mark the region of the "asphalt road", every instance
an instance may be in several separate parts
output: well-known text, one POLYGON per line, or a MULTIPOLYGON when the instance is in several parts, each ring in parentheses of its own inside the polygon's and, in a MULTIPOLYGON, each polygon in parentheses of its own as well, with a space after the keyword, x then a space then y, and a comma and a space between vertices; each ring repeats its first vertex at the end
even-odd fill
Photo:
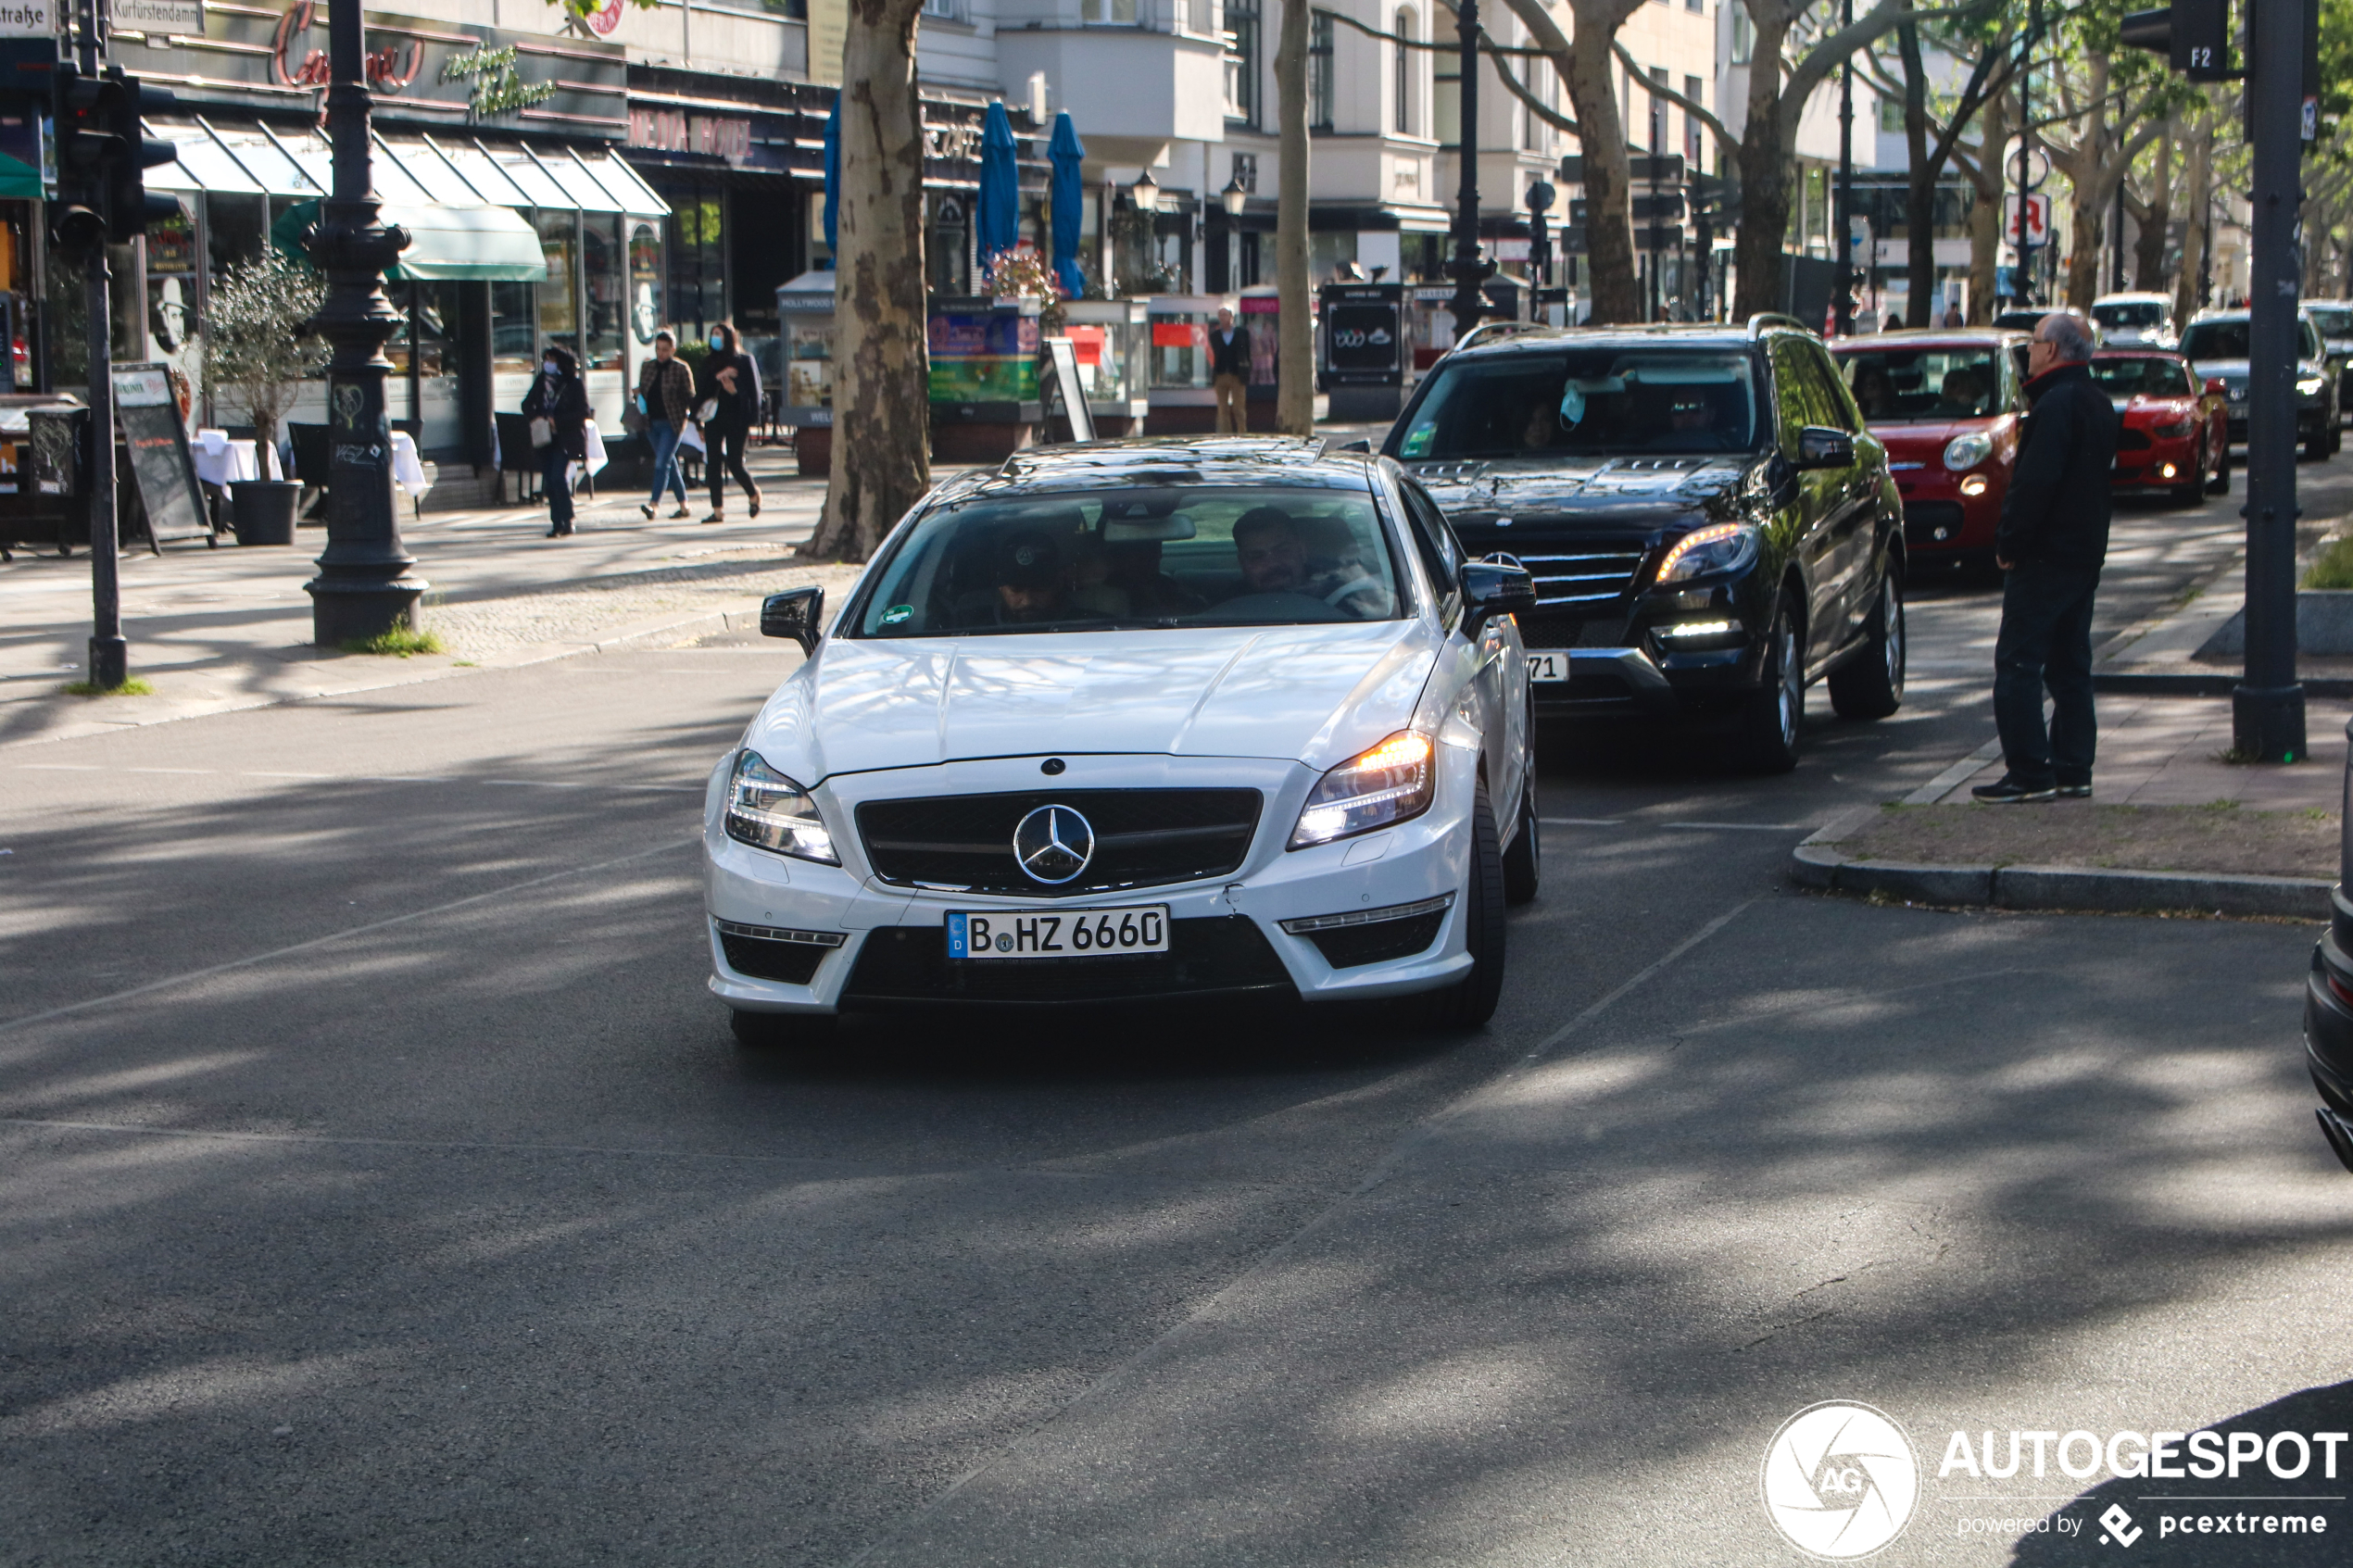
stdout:
MULTIPOLYGON (((2314 1134, 2296 1050, 2298 988, 2313 932, 2292 924, 1942 914, 1796 894, 1781 874, 1794 840, 1846 805, 1898 796, 1986 740, 1993 595, 1929 589, 1915 600, 1913 700, 1889 723, 1841 725, 1818 698, 1799 771, 1760 783, 1659 734, 1550 737, 1544 897, 1513 920, 1511 983, 1489 1030, 1428 1038, 1366 1016, 855 1023, 821 1054, 740 1051, 704 987, 693 839, 701 772, 794 657, 766 646, 609 655, 0 752, 0 1561, 9 1564, 1779 1563, 1802 1562, 1768 1523, 1758 1474, 1777 1426, 1816 1400, 1867 1400, 1909 1432, 1923 1480, 1909 1530, 1876 1562, 2341 1562, 2353 1480, 2171 1484, 2171 1493, 2296 1494, 2334 1535, 2161 1537, 2150 1481, 1936 1474, 1950 1432, 2353 1428, 2344 1311, 2353 1189, 2314 1134), (2093 1516, 2116 1501, 2140 1519, 2130 1552, 2101 1545, 2093 1516)), ((2135 621, 2228 551, 2237 501, 2120 517, 2103 622, 2135 621)), ((2350 462, 2304 471, 2317 514, 2350 462)))

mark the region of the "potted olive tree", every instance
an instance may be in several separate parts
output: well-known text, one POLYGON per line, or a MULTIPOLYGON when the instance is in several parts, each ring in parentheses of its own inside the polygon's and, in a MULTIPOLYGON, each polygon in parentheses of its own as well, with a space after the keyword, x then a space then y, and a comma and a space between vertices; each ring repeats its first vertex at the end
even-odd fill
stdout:
MULTIPOLYGON (((299 331, 324 303, 324 279, 312 266, 272 250, 252 260, 232 264, 210 286, 201 326, 204 374, 216 402, 242 410, 252 424, 260 454, 273 448, 282 420, 298 395, 300 383, 323 366, 327 350, 321 339, 299 331)), ((233 521, 240 545, 292 545, 301 485, 296 482, 258 479, 237 482, 232 492, 233 521)))

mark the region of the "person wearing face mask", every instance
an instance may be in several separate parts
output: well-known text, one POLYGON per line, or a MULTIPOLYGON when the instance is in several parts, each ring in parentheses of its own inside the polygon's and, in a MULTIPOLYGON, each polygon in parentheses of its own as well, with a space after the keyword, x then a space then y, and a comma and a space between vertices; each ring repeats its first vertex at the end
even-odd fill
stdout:
POLYGON ((740 350, 737 335, 731 326, 723 322, 711 328, 710 351, 698 370, 696 395, 702 415, 712 508, 704 523, 724 522, 726 477, 731 473, 748 495, 749 515, 756 518, 761 511, 761 495, 744 466, 743 456, 748 435, 759 418, 762 398, 757 365, 740 350))
POLYGON ((561 345, 550 345, 543 356, 543 366, 523 403, 521 412, 533 422, 535 444, 542 463, 543 487, 550 504, 550 537, 568 537, 573 533, 574 510, 570 477, 571 464, 586 459, 585 423, 591 410, 574 355, 561 345), (550 438, 543 444, 536 443, 543 420, 550 438))

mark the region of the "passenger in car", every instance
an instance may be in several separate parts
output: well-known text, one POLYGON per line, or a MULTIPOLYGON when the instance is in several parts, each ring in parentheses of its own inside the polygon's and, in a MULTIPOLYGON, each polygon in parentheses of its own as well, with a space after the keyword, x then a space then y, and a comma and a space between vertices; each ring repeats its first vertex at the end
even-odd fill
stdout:
POLYGON ((1113 542, 1102 548, 1108 570, 1106 584, 1126 594, 1132 613, 1154 617, 1178 616, 1194 613, 1205 608, 1204 600, 1189 591, 1172 576, 1161 571, 1162 541, 1151 540, 1113 542))
POLYGON ((958 596, 954 608, 955 624, 961 628, 1036 623, 1059 619, 1070 595, 1069 543, 1041 530, 1026 529, 1010 533, 1000 542, 995 558, 995 586, 972 590, 958 596))
POLYGON ((1127 619, 1132 613, 1128 592, 1110 581, 1111 568, 1106 548, 1100 537, 1088 533, 1076 538, 1070 600, 1072 608, 1115 619, 1127 619))
MULTIPOLYGON (((1353 619, 1385 618, 1392 612, 1388 591, 1360 559, 1352 533, 1342 548, 1344 556, 1311 557, 1307 526, 1279 508, 1259 507, 1244 513, 1234 524, 1233 535, 1244 582, 1241 595, 1293 593, 1318 598, 1353 619)), ((1339 520, 1313 520, 1332 522, 1344 533, 1347 525, 1339 520)))

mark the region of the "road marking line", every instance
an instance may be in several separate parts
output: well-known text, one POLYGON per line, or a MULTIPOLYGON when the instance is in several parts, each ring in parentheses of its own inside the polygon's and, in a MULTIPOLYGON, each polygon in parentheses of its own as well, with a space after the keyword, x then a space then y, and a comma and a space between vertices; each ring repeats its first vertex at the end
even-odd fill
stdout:
POLYGON ((1810 823, 1754 823, 1706 822, 1668 822, 1660 824, 1663 828, 1682 830, 1704 831, 1810 832, 1818 824, 1810 823))
POLYGON ((669 840, 651 847, 595 864, 563 870, 436 906, 345 929, 271 951, 245 957, 154 981, 129 989, 0 1022, 0 1035, 12 1030, 320 947, 326 945, 432 917, 573 876, 597 872, 700 842, 698 834, 669 840))
POLYGON ((1539 818, 1540 825, 1598 826, 1623 826, 1624 819, 1548 818, 1539 818))
POLYGON ((1554 1046, 1597 1018, 1621 997, 1652 980, 1751 908, 1758 899, 1753 897, 1708 922, 1690 936, 1576 1015, 1525 1053, 1519 1064, 1523 1068, 1536 1061, 1554 1046))
POLYGON ((1944 795, 2002 755, 2001 742, 1997 735, 1963 759, 1948 766, 1929 782, 1904 797, 1902 804, 1914 806, 1933 804, 1944 795))
POLYGON ((113 768, 91 765, 17 764, 22 770, 285 779, 348 784, 400 783, 477 784, 491 786, 560 789, 606 789, 617 791, 703 794, 702 785, 662 785, 634 784, 605 784, 597 782, 503 779, 471 779, 460 776, 337 775, 320 773, 244 770, 211 770, 145 768, 113 768))

